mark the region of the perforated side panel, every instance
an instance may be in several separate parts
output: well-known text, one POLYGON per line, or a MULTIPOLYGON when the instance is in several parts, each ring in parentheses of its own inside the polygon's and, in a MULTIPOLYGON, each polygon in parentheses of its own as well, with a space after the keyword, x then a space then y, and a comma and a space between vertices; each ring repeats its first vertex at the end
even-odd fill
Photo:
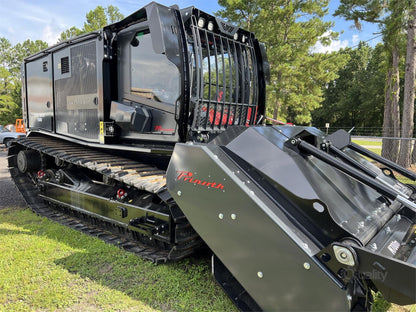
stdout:
POLYGON ((55 57, 58 67, 58 71, 61 75, 55 75, 56 131, 59 133, 98 141, 99 133, 98 103, 97 82, 97 67, 96 42, 91 41, 67 49, 61 52, 56 53, 55 57), (70 72, 66 69, 68 56, 70 72))

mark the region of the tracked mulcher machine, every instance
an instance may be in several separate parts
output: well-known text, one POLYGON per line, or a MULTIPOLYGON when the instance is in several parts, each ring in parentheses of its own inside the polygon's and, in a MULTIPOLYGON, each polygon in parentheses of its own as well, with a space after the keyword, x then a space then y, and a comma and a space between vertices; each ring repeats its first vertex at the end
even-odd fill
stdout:
POLYGON ((35 212, 122 246, 156 262, 181 259, 207 245, 213 254, 213 275, 240 310, 265 311, 354 311, 371 309, 373 291, 380 291, 387 300, 403 305, 416 303, 416 214, 415 187, 397 181, 395 173, 416 181, 415 174, 352 143, 347 132, 339 131, 327 136, 315 128, 288 126, 273 127, 263 124, 268 66, 264 48, 253 34, 194 8, 179 9, 151 3, 121 21, 94 32, 60 43, 26 59, 22 68, 24 121, 28 129, 28 137, 17 140, 9 149, 9 166, 12 177, 28 203, 35 212))

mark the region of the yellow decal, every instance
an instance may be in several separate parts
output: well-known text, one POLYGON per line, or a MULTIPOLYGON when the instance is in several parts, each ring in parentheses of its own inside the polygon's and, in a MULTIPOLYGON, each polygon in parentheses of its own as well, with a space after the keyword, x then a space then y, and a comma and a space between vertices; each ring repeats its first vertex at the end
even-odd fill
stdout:
POLYGON ((99 140, 101 144, 104 144, 104 122, 102 121, 100 121, 99 127, 100 131, 99 140))

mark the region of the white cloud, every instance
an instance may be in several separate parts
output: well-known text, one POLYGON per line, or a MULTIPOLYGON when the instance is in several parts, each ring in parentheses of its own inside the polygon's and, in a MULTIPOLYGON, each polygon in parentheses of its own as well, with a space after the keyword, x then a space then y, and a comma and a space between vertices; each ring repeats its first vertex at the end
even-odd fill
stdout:
POLYGON ((73 2, 78 2, 82 0, 74 0, 71 2, 51 0, 44 0, 39 3, 28 0, 13 0, 13 6, 6 4, 6 0, 0 0, 0 14, 2 17, 2 21, 0 24, 0 35, 9 39, 13 45, 28 39, 35 40, 41 39, 50 45, 57 43, 60 33, 71 26, 76 26, 77 22, 83 21, 85 14, 81 5, 73 4, 73 2))
MULTIPOLYGON (((348 47, 348 40, 331 40, 331 43, 328 45, 323 45, 319 40, 315 45, 315 46, 311 48, 311 52, 316 53, 330 53, 348 47)), ((330 37, 332 33, 331 29, 322 35, 321 38, 330 37)))
POLYGON ((352 36, 352 42, 353 46, 354 46, 358 45, 360 41, 359 36, 360 35, 356 34, 352 36))
POLYGON ((50 23, 43 28, 42 33, 41 40, 42 40, 48 43, 49 46, 54 44, 57 43, 58 39, 59 38, 62 31, 52 20, 52 23, 50 23))

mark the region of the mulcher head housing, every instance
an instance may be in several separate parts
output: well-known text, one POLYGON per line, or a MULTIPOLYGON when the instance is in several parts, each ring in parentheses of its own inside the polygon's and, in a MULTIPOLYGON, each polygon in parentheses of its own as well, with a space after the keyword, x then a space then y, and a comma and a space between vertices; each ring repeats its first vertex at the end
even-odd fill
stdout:
MULTIPOLYGON (((169 190, 195 229, 213 251, 218 259, 214 263, 222 263, 263 310, 328 311, 369 309, 372 301, 370 290, 380 290, 387 300, 400 304, 410 304, 416 302, 416 205, 413 199, 415 189, 396 180, 390 169, 376 166, 361 154, 372 156, 370 152, 351 143, 348 133, 342 131, 329 136, 314 128, 286 126, 280 127, 259 126, 247 128, 242 127, 229 129, 209 144, 177 144, 168 171, 167 181, 169 190)), ((234 295, 236 305, 246 306, 245 300, 234 295)), ((226 273, 215 276, 226 287, 226 273)), ((415 179, 414 173, 402 171, 415 179)))

